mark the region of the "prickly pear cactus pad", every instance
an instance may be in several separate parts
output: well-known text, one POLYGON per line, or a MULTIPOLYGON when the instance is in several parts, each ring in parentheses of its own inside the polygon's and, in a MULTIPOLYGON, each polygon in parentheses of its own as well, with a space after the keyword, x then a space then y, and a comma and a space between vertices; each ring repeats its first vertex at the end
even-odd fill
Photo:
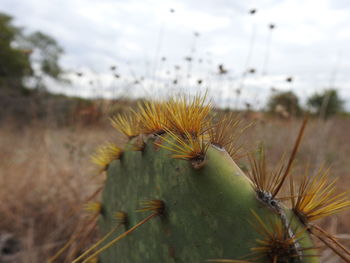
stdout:
POLYGON ((129 139, 128 143, 122 147, 109 143, 101 147, 93 157, 93 161, 98 164, 107 176, 102 192, 100 207, 96 209, 101 238, 95 245, 76 258, 73 262, 90 262, 94 260, 103 263, 121 262, 126 263, 173 263, 221 262, 294 263, 308 263, 319 262, 318 251, 314 244, 316 238, 330 248, 346 262, 349 262, 350 254, 335 238, 316 225, 313 221, 349 208, 350 204, 344 193, 338 194, 335 189, 334 182, 328 179, 328 171, 320 171, 314 176, 305 176, 300 185, 296 183, 291 172, 291 168, 305 129, 306 121, 302 124, 289 158, 278 165, 275 170, 267 170, 264 153, 247 155, 251 166, 248 173, 244 174, 234 160, 241 155, 239 134, 245 130, 239 120, 229 116, 218 118, 212 113, 210 104, 206 102, 206 96, 197 96, 192 99, 183 96, 163 103, 151 102, 140 104, 137 110, 131 110, 129 115, 120 115, 111 119, 112 125, 129 139), (282 194, 286 198, 280 199, 282 189, 289 188, 289 192, 282 194))
MULTIPOLYGON (((119 244, 101 254, 101 262, 111 262, 116 259, 121 262, 204 262, 208 259, 223 258, 243 258, 251 253, 251 248, 258 246, 256 239, 263 239, 268 237, 259 234, 256 228, 260 220, 267 223, 258 227, 263 231, 265 226, 273 236, 275 231, 284 231, 282 221, 278 222, 279 218, 275 213, 258 200, 249 180, 224 150, 211 146, 207 150, 205 164, 200 169, 194 169, 190 163, 169 158, 169 150, 154 147, 154 140, 150 139, 142 152, 126 152, 120 160, 112 162, 108 169, 108 177, 103 195, 104 214, 99 223, 104 233, 108 232, 115 224, 113 218, 114 212, 118 209, 127 212, 130 226, 137 224, 145 215, 134 211, 139 205, 139 200, 146 200, 150 199, 163 200, 165 207, 164 214, 159 216, 119 244), (277 225, 270 226, 269 221, 277 225)), ((317 262, 317 258, 309 257, 316 252, 311 250, 307 251, 302 249, 313 247, 312 243, 303 226, 295 220, 289 230, 298 235, 296 239, 291 241, 288 233, 282 234, 281 239, 286 238, 287 248, 281 258, 290 257, 290 262, 317 262), (294 260, 299 254, 309 256, 301 257, 301 261, 294 260), (298 243, 300 247, 294 245, 298 243)), ((268 253, 261 258, 261 262, 270 262, 268 253)))

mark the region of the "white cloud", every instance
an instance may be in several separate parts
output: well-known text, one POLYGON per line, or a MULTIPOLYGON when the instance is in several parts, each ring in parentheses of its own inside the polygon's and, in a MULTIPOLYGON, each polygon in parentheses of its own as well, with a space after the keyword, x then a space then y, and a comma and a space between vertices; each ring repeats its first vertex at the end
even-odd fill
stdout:
MULTIPOLYGON (((246 98, 260 96, 272 85, 282 89, 286 88, 285 77, 290 75, 294 77, 293 89, 301 95, 329 86, 331 73, 337 68, 335 85, 340 88, 341 94, 350 100, 350 52, 349 17, 350 7, 342 0, 284 0, 238 1, 220 0, 216 1, 202 0, 172 0, 168 1, 156 0, 135 1, 107 0, 54 0, 50 1, 32 0, 2 0, 1 10, 15 16, 17 24, 33 30, 41 30, 55 37, 66 51, 62 61, 67 68, 77 71, 87 68, 96 72, 108 88, 110 75, 109 68, 112 64, 118 65, 120 73, 129 81, 124 87, 132 86, 131 70, 136 77, 145 76, 144 85, 159 85, 161 92, 179 74, 183 76, 191 73, 193 79, 189 82, 183 81, 183 86, 187 83, 195 83, 198 78, 215 87, 222 84, 215 73, 219 64, 223 63, 229 70, 229 77, 236 79, 235 86, 239 84, 239 79, 246 66, 248 53, 251 48, 251 58, 248 66, 257 69, 256 77, 247 79, 246 98), (271 22, 277 26, 271 33, 270 55, 268 61, 268 76, 262 76, 267 47, 268 26, 271 22), (162 79, 155 81, 154 72, 163 72, 162 79), (191 64, 186 63, 183 57, 191 55, 194 60, 191 64), (181 65, 181 74, 174 73, 174 65, 181 65), (254 16, 247 14, 250 8, 257 8, 257 12, 254 16), (254 29, 255 42, 252 49, 250 43, 254 29), (159 61, 162 56, 168 57, 166 62, 159 61), (200 32, 199 38, 194 36, 193 32, 200 32), (198 59, 203 59, 202 63, 198 64, 198 59), (170 13, 172 7, 176 12, 170 13), (337 60, 339 52, 342 56, 337 60), (165 73, 171 71, 170 76, 165 73)), ((86 79, 92 79, 93 75, 87 74, 86 79)))

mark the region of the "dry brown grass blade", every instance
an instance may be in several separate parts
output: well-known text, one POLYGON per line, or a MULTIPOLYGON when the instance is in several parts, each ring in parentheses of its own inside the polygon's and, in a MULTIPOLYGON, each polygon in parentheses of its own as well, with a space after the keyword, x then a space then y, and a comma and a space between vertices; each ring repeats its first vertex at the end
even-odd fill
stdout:
POLYGON ((94 220, 96 221, 92 224, 86 229, 84 231, 79 238, 79 242, 78 240, 74 240, 77 242, 77 245, 72 248, 65 260, 67 263, 71 262, 74 257, 76 257, 79 252, 86 244, 87 243, 91 240, 93 235, 96 230, 97 226, 97 220, 94 220))
POLYGON ((287 165, 283 175, 281 181, 272 194, 272 198, 276 197, 289 173, 294 160, 300 144, 302 138, 305 130, 308 119, 306 116, 303 121, 300 129, 295 143, 290 157, 287 165))
POLYGON ((86 228, 94 224, 96 219, 99 214, 100 213, 96 214, 88 220, 85 224, 81 224, 81 222, 78 222, 77 225, 77 232, 73 233, 70 238, 62 248, 51 257, 49 258, 48 263, 52 263, 56 261, 70 246, 72 243, 84 233, 86 228))
MULTIPOLYGON (((72 234, 72 235, 66 244, 53 256, 48 260, 48 263, 51 263, 58 259, 60 255, 64 253, 74 241, 76 238, 80 236, 83 232, 85 227, 87 227, 93 223, 96 219, 99 214, 99 212, 98 212, 89 220, 85 223, 81 224, 81 222, 77 222, 76 225, 75 229, 79 229, 79 225, 81 229, 76 232, 72 234)), ((100 187, 90 195, 85 201, 85 203, 87 203, 94 199, 98 194, 102 191, 103 187, 100 187)), ((81 205, 76 205, 75 207, 71 208, 69 212, 68 213, 66 218, 69 218, 75 214, 80 210, 81 210, 81 205)))
MULTIPOLYGON (((343 245, 337 240, 337 238, 320 227, 316 225, 312 224, 311 227, 311 233, 318 237, 319 238, 317 234, 316 235, 315 230, 319 232, 320 233, 329 240, 338 248, 344 252, 349 257, 348 260, 350 260, 350 251, 343 245)), ((333 250, 332 247, 331 249, 333 250)))
POLYGON ((76 263, 83 259, 85 257, 96 248, 109 238, 113 233, 117 231, 122 224, 117 224, 114 228, 99 240, 92 246, 89 248, 82 254, 71 262, 72 263, 76 263))
POLYGON ((94 244, 89 248, 82 254, 71 262, 72 263, 76 263, 83 259, 84 257, 88 256, 88 254, 94 250, 110 237, 113 233, 117 231, 121 226, 126 224, 128 219, 128 216, 126 212, 121 211, 117 211, 114 216, 117 222, 116 226, 114 227, 106 234, 94 244))
POLYGON ((94 253, 83 261, 82 263, 86 263, 98 256, 100 254, 107 249, 121 240, 147 222, 151 219, 156 216, 158 216, 158 213, 156 212, 154 213, 153 213, 141 221, 133 227, 128 230, 101 248, 94 253))
MULTIPOLYGON (((343 252, 343 249, 336 244, 331 238, 329 242, 328 240, 330 239, 326 236, 325 237, 322 233, 321 235, 313 230, 313 228, 310 228, 311 233, 315 236, 330 249, 346 262, 349 263, 350 263, 350 257, 348 256, 346 256, 340 251, 339 250, 340 248, 343 252)), ((349 255, 348 252, 346 253, 349 255)))
MULTIPOLYGON (((64 215, 64 218, 72 218, 75 214, 76 216, 81 209, 82 211, 82 206, 80 203, 70 208, 66 215, 64 215)), ((85 199, 84 203, 87 203, 96 198, 99 193, 103 190, 103 187, 100 187, 94 191, 90 196, 85 199)), ((66 222, 62 222, 59 229, 55 230, 54 232, 50 233, 50 235, 55 236, 60 232, 66 228, 69 223, 69 220, 66 220, 66 222)), ((81 223, 82 222, 77 222, 75 225, 74 229, 78 229, 77 228, 81 223)))
MULTIPOLYGON (((82 262, 86 263, 95 258, 101 253, 119 241, 124 238, 138 228, 154 217, 157 216, 164 214, 165 206, 164 201, 155 199, 153 200, 145 200, 141 202, 142 206, 142 208, 137 210, 137 212, 143 212, 152 211, 153 213, 149 216, 122 234, 117 237, 101 248, 96 251, 82 262)), ((120 215, 116 214, 116 218, 120 217, 120 215)), ((126 215, 123 213, 125 215, 121 216, 123 217, 126 215)))

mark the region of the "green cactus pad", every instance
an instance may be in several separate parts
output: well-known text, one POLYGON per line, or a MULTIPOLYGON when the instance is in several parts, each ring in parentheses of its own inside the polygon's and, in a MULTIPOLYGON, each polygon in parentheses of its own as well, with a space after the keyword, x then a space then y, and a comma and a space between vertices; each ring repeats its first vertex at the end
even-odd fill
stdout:
MULTIPOLYGON (((165 213, 154 218, 127 237, 105 251, 100 256, 100 262, 105 263, 119 262, 124 263, 190 263, 205 262, 211 259, 226 259, 245 260, 253 262, 273 262, 267 255, 252 256, 252 249, 260 246, 257 240, 265 238, 255 229, 258 225, 252 211, 264 222, 280 220, 280 216, 258 199, 255 191, 249 179, 239 168, 226 151, 211 145, 206 154, 205 166, 195 170, 190 162, 171 158, 170 151, 155 145, 153 138, 148 138, 143 151, 125 150, 121 158, 112 162, 108 167, 106 183, 102 198, 103 212, 99 224, 102 233, 108 233, 115 225, 114 213, 118 211, 125 211, 128 215, 128 222, 125 226, 125 230, 135 225, 150 214, 150 212, 136 212, 141 200, 162 200, 165 204, 165 213)), ((286 262, 300 262, 307 263, 320 262, 316 256, 317 251, 308 249, 314 247, 307 231, 299 235, 297 239, 297 245, 301 248, 303 256, 301 261, 292 256, 286 262)), ((296 231, 303 229, 303 225, 294 217, 291 211, 283 208, 283 212, 292 223, 287 226, 296 231)), ((271 232, 275 231, 266 223, 271 232)))

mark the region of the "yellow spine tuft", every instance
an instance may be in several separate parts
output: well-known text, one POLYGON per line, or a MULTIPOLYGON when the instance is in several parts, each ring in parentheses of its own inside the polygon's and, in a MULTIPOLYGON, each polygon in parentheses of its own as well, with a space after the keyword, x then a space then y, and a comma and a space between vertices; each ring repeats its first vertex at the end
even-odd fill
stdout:
POLYGON ((121 211, 117 211, 114 215, 114 217, 120 225, 121 224, 126 224, 128 216, 126 212, 121 211))
POLYGON ((235 160, 246 155, 242 150, 242 144, 238 144, 239 139, 242 134, 247 128, 251 126, 251 124, 244 127, 242 127, 240 119, 231 115, 223 115, 218 119, 217 123, 213 125, 209 130, 209 136, 211 144, 221 148, 224 148, 234 160, 235 160))
POLYGON ((210 140, 213 145, 223 148, 236 141, 238 136, 237 131, 236 131, 240 123, 240 119, 236 119, 231 116, 222 115, 218 120, 216 124, 212 126, 212 127, 209 131, 210 140))
POLYGON ((96 214, 100 214, 102 210, 102 204, 99 202, 91 202, 87 203, 84 207, 84 210, 88 212, 96 214))
MULTIPOLYGON (((255 219, 255 222, 251 224, 254 228, 262 237, 256 240, 257 244, 255 247, 251 248, 252 253, 250 256, 254 261, 263 258, 268 258, 272 261, 269 262, 284 262, 285 259, 303 257, 303 251, 311 250, 315 250, 317 248, 313 247, 302 248, 294 245, 301 240, 302 236, 307 230, 306 228, 296 229, 293 232, 295 233, 291 236, 289 235, 285 225, 283 225, 281 220, 278 218, 271 219, 266 222, 256 213, 253 210, 252 213, 255 219)), ((316 255, 311 257, 317 257, 316 255)))
MULTIPOLYGON (((315 250, 315 247, 302 248, 294 245, 302 239, 302 235, 308 230, 306 228, 296 229, 294 234, 290 236, 285 226, 283 225, 281 220, 275 217, 266 222, 256 213, 252 211, 254 222, 250 222, 252 226, 261 237, 255 240, 256 245, 250 249, 251 253, 243 257, 243 260, 225 259, 213 259, 208 261, 212 262, 223 263, 225 262, 230 263, 251 263, 259 261, 262 259, 269 259, 269 262, 275 263, 280 262, 289 262, 289 259, 303 257, 303 251, 311 250, 315 250)), ((308 257, 318 257, 315 255, 308 255, 308 257)))
POLYGON ((175 159, 180 159, 193 161, 196 160, 204 160, 207 151, 210 144, 210 142, 205 141, 204 136, 194 137, 188 132, 186 130, 182 136, 178 135, 168 129, 167 134, 171 137, 163 136, 160 137, 169 144, 169 146, 162 144, 157 144, 161 147, 169 150, 174 153, 171 157, 175 159))
POLYGON ((307 173, 303 178, 296 192, 294 191, 295 187, 293 181, 291 181, 291 200, 293 209, 303 222, 305 223, 326 217, 333 214, 343 211, 350 208, 350 201, 347 196, 347 192, 337 193, 335 185, 336 180, 329 180, 329 169, 325 170, 320 169, 315 176, 309 176, 307 173))
POLYGON ((114 117, 110 118, 111 123, 114 128, 120 132, 125 135, 130 139, 140 134, 140 121, 138 115, 134 113, 132 113, 128 115, 124 115, 120 114, 114 117))
POLYGON ((122 153, 121 149, 115 145, 111 143, 109 143, 105 145, 98 148, 96 152, 91 158, 93 163, 97 164, 99 166, 104 170, 106 170, 109 164, 114 160, 115 160, 119 159, 122 153))
POLYGON ((145 200, 140 202, 142 207, 141 208, 136 210, 138 212, 143 212, 152 211, 156 213, 157 214, 163 214, 165 209, 165 205, 163 201, 161 200, 145 200))
POLYGON ((141 133, 146 134, 160 134, 164 132, 164 128, 167 127, 168 121, 166 115, 166 109, 165 104, 157 102, 152 101, 150 102, 145 102, 143 105, 141 104, 138 105, 138 110, 137 114, 135 111, 135 114, 139 116, 140 124, 140 129, 141 133))
POLYGON ((193 137, 198 137, 205 132, 209 128, 210 124, 210 120, 209 115, 211 108, 212 108, 210 104, 206 104, 206 94, 203 96, 197 95, 191 100, 186 96, 182 96, 178 98, 173 98, 169 100, 166 104, 166 112, 168 120, 168 129, 177 134, 182 135, 186 133, 190 134, 193 137))
POLYGON ((272 194, 277 188, 280 184, 283 179, 283 172, 285 167, 283 163, 283 157, 280 161, 275 169, 271 171, 267 169, 265 153, 262 149, 260 156, 258 157, 252 154, 248 155, 250 166, 250 170, 247 174, 251 180, 256 191, 261 193, 263 192, 272 194))

